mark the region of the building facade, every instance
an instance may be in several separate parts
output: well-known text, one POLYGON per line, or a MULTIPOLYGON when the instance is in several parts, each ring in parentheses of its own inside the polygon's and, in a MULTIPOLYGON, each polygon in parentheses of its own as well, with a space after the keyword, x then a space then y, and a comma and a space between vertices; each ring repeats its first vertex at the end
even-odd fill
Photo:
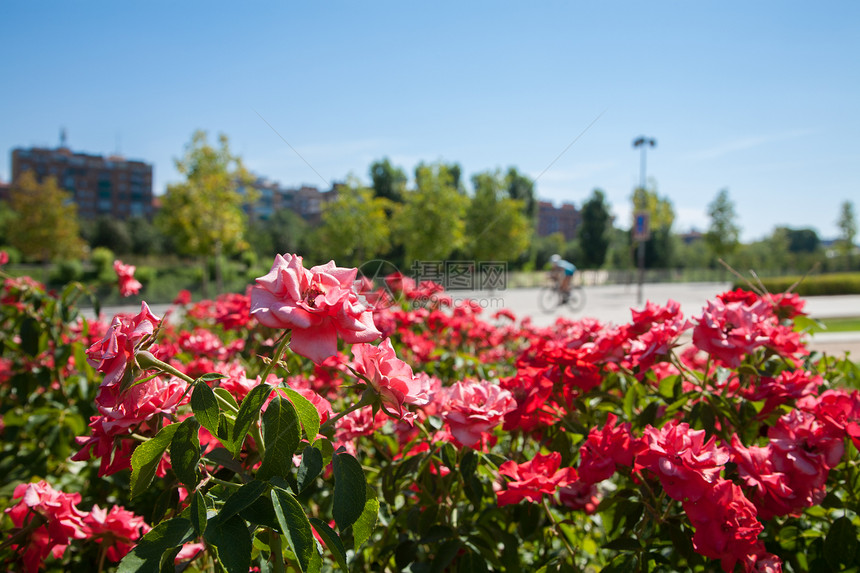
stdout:
POLYGON ((582 217, 581 213, 572 203, 564 203, 559 207, 555 207, 551 202, 545 201, 539 201, 538 206, 538 235, 542 237, 550 235, 554 233, 561 233, 567 242, 573 240, 577 237, 577 233, 582 217))
MULTIPOLYGON (((291 209, 313 226, 319 224, 324 204, 337 196, 337 191, 341 184, 335 183, 331 190, 321 191, 316 187, 304 185, 298 188, 290 188, 282 187, 279 183, 260 177, 250 184, 257 199, 245 203, 244 210, 251 219, 267 220, 276 212, 283 209, 291 209)), ((243 186, 238 189, 239 193, 247 196, 250 190, 243 186)))
POLYGON ((54 177, 59 187, 71 193, 78 208, 78 214, 81 219, 90 220, 100 216, 108 216, 120 219, 135 217, 150 218, 153 214, 153 168, 150 164, 114 155, 107 157, 73 152, 67 147, 62 146, 54 149, 44 148, 17 148, 12 151, 12 184, 26 171, 32 171, 40 182, 49 177, 54 177))

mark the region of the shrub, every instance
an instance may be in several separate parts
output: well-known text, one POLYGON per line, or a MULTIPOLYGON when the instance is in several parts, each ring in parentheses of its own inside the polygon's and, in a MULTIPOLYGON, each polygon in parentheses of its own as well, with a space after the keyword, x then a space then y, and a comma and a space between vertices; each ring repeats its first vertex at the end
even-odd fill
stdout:
MULTIPOLYGON (((793 291, 802 296, 816 296, 860 294, 860 273, 835 273, 831 274, 813 275, 804 277, 798 276, 788 276, 760 279, 767 292, 778 293, 784 292, 796 284, 793 291)), ((736 283, 734 288, 743 288, 746 284, 736 283)))

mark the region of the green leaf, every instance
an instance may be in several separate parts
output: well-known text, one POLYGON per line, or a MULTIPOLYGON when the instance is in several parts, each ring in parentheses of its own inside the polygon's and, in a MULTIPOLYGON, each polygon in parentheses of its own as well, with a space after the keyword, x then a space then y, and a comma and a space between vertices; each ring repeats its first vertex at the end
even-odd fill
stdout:
POLYGON ((333 457, 334 453, 334 447, 329 439, 322 438, 313 442, 313 447, 317 449, 321 452, 322 456, 323 463, 323 467, 326 467, 331 461, 333 457))
POLYGON ((488 572, 488 568, 487 563, 483 556, 473 551, 468 551, 458 559, 457 568, 457 573, 484 573, 488 572))
POLYGON ((377 520, 379 508, 379 503, 375 491, 368 485, 366 489, 366 495, 367 499, 362 514, 353 525, 354 548, 357 553, 360 547, 369 539, 375 527, 377 520))
POLYGON ((298 492, 300 493, 306 489, 323 470, 323 457, 321 452, 316 447, 308 446, 303 450, 301 463, 298 469, 297 476, 298 492))
POLYGON ((205 531, 207 523, 207 509, 204 496, 200 490, 193 492, 190 507, 190 514, 192 526, 194 530, 195 536, 199 537, 205 531))
POLYGON ((277 519, 270 496, 262 496, 239 512, 239 516, 251 524, 270 528, 275 531, 280 535, 280 525, 277 519))
POLYGON ((305 397, 296 391, 290 388, 283 388, 296 410, 308 440, 311 444, 315 440, 320 428, 320 416, 315 406, 305 397))
POLYGON ((250 570, 252 547, 252 537, 247 525, 240 517, 235 516, 227 520, 210 524, 207 528, 204 537, 208 543, 216 548, 219 561, 228 573, 246 573, 250 570))
POLYGON ((245 437, 252 425, 256 423, 259 418, 261 408, 273 388, 267 384, 263 383, 253 388, 243 400, 236 415, 236 419, 231 436, 229 449, 234 456, 238 455, 244 442, 245 437))
POLYGON ((219 417, 220 411, 217 399, 212 389, 204 382, 196 382, 190 400, 190 404, 195 417, 202 426, 214 436, 218 437, 219 417))
POLYGON ((262 463, 257 473, 258 479, 267 479, 274 476, 287 477, 293 467, 292 457, 301 439, 299 420, 295 408, 288 400, 277 395, 269 404, 262 417, 262 427, 265 450, 262 463))
POLYGON ((840 565, 845 565, 850 564, 853 560, 857 551, 858 543, 856 528, 850 518, 844 516, 835 520, 831 526, 824 541, 824 556, 828 563, 835 569, 840 569, 840 565))
POLYGON ((227 416, 222 411, 219 415, 219 420, 216 437, 220 440, 222 444, 230 445, 230 437, 232 433, 234 425, 234 419, 227 416))
POLYGON ((253 480, 242 486, 231 495, 227 499, 217 517, 221 523, 228 520, 252 504, 270 487, 265 481, 253 480))
POLYGON ((26 317, 21 324, 19 333, 21 340, 20 346, 21 350, 30 356, 36 356, 39 352, 39 347, 40 329, 39 322, 35 319, 31 317, 26 317))
POLYGON ((155 474, 156 469, 165 451, 169 446, 174 435, 179 426, 178 424, 172 424, 162 428, 156 436, 138 446, 134 451, 131 458, 132 470, 130 486, 131 490, 131 496, 135 497, 148 488, 155 474))
POLYGON ((219 465, 237 474, 241 474, 245 471, 242 466, 232 455, 226 448, 216 447, 204 455, 203 459, 219 465))
POLYGON ((280 488, 272 488, 272 501, 275 512, 282 529, 286 536, 291 548, 298 559, 301 570, 306 572, 311 560, 315 543, 309 520, 302 507, 292 494, 280 488))
POLYGON ((435 554, 430 571, 432 573, 442 573, 453 561, 462 546, 462 542, 458 539, 452 539, 439 546, 435 554))
POLYGON ((200 376, 193 381, 195 385, 206 382, 214 381, 228 378, 224 374, 212 372, 213 373, 206 373, 200 376))
POLYGON ((346 549, 337 533, 326 523, 319 519, 311 517, 309 521, 312 525, 327 547, 332 554, 335 560, 342 570, 348 571, 346 559, 346 549))
POLYGON ((230 404, 234 407, 234 412, 239 410, 239 406, 234 396, 230 392, 223 388, 219 387, 212 390, 216 395, 220 397, 226 402, 230 404))
POLYGON ((197 468, 200 457, 199 431, 200 425, 196 418, 190 417, 180 423, 170 444, 170 453, 173 470, 179 480, 190 489, 195 489, 199 479, 197 468))
POLYGON ((363 513, 366 500, 366 480, 360 464, 352 455, 345 453, 334 453, 332 464, 335 482, 333 498, 333 507, 332 512, 338 530, 342 531, 354 523, 363 513))
POLYGON ((140 539, 136 546, 120 562, 117 573, 159 573, 162 556, 173 548, 180 546, 194 538, 194 532, 191 522, 184 518, 174 518, 160 523, 140 539))

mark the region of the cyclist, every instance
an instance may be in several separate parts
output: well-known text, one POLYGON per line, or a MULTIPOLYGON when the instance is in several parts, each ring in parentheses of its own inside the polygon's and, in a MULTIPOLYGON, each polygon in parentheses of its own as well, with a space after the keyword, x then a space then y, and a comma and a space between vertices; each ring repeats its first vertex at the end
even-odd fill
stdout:
POLYGON ((563 259, 559 254, 553 254, 550 258, 552 266, 550 273, 562 294, 562 304, 567 303, 570 295, 572 279, 576 271, 576 266, 572 263, 563 259))

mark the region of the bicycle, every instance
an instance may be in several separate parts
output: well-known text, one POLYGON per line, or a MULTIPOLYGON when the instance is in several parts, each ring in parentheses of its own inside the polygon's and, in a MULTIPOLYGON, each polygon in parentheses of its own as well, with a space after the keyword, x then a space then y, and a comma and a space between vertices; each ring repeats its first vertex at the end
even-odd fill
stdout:
POLYGON ((551 277, 550 283, 541 288, 539 292, 538 304, 542 311, 546 313, 555 312, 560 306, 567 306, 570 311, 574 312, 578 312, 584 308, 586 299, 584 290, 581 285, 572 285, 567 294, 567 300, 565 301, 560 281, 551 277))

